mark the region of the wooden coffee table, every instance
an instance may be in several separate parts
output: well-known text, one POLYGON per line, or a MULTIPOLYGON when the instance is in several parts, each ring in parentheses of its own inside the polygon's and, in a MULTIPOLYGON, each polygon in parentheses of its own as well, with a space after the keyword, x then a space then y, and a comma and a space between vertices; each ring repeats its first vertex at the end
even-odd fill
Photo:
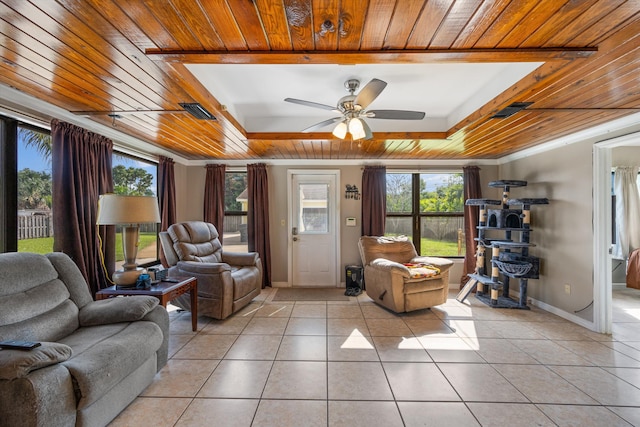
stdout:
POLYGON ((140 295, 153 296, 159 299, 161 305, 166 308, 168 303, 177 297, 188 292, 190 293, 191 301, 191 310, 192 330, 197 332, 197 281, 195 277, 173 277, 154 284, 148 289, 138 289, 134 288, 128 289, 117 289, 115 285, 101 290, 96 293, 96 299, 101 300, 118 296, 127 296, 140 295))

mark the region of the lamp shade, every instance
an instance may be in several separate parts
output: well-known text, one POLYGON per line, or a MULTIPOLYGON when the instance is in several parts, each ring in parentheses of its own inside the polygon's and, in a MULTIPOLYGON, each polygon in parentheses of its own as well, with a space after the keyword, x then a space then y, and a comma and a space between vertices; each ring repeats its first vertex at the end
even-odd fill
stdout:
POLYGON ((130 196, 111 194, 100 195, 98 206, 98 213, 96 223, 100 225, 132 224, 151 223, 160 223, 161 221, 158 206, 158 202, 156 196, 130 196))

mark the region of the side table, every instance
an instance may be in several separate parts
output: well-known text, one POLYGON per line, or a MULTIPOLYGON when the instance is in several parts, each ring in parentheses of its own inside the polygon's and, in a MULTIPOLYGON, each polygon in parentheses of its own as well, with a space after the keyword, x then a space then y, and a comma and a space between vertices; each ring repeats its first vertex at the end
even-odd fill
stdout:
POLYGON ((140 295, 153 296, 159 299, 161 305, 166 307, 169 302, 179 296, 188 292, 190 293, 191 303, 191 310, 192 330, 197 332, 197 281, 195 277, 172 277, 154 284, 148 289, 139 289, 135 288, 127 289, 116 289, 116 285, 101 290, 96 293, 96 301, 119 296, 127 296, 140 295))

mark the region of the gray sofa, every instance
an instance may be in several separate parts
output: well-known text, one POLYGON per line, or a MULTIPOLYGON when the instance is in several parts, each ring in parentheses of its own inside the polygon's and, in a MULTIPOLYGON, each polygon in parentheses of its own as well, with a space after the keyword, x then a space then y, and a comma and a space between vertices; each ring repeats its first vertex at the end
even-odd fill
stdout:
POLYGON ((75 263, 64 253, 53 253, 45 256, 27 253, 0 253, 0 340, 24 340, 42 342, 41 346, 29 351, 1 349, 0 354, 0 424, 10 426, 105 426, 149 385, 157 372, 167 362, 169 318, 166 311, 154 297, 141 296, 93 301, 85 281, 75 263))

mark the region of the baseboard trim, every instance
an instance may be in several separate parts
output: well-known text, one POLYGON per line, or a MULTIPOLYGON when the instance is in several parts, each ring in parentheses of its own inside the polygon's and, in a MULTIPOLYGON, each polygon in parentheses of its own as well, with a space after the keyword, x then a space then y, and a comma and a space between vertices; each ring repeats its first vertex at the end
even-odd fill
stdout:
MULTIPOLYGON (((586 328, 592 331, 596 331, 594 322, 589 321, 574 314, 567 312, 556 307, 530 297, 527 297, 527 304, 531 305, 544 310, 548 312, 556 315, 562 318, 578 325, 586 328)), ((519 298, 519 292, 515 291, 511 291, 509 296, 516 299, 519 298)))
POLYGON ((592 331, 595 331, 595 322, 589 321, 574 314, 567 312, 556 307, 535 299, 529 298, 531 305, 535 306, 548 312, 556 315, 569 321, 592 331))
MULTIPOLYGON (((272 288, 287 288, 292 287, 290 283, 289 285, 289 282, 272 282, 272 288)), ((340 282, 340 285, 335 288, 345 288, 346 284, 345 282, 340 282)))

